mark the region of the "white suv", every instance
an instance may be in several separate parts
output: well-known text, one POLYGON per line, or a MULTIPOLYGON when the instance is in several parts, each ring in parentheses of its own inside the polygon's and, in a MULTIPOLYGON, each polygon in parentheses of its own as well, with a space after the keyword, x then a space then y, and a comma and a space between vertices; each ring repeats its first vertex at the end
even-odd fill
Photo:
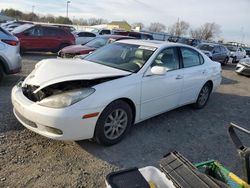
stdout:
POLYGON ((14 74, 20 72, 21 68, 21 57, 19 52, 20 48, 20 44, 18 38, 17 38, 7 31, 0 27, 0 82, 5 74, 14 74))

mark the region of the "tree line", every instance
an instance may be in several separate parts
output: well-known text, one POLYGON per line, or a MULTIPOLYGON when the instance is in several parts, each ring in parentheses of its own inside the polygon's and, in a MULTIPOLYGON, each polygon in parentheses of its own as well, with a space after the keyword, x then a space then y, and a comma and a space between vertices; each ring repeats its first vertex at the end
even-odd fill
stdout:
POLYGON ((219 25, 213 22, 214 23, 205 23, 199 27, 194 29, 190 27, 190 25, 189 23, 185 21, 181 21, 178 19, 174 24, 169 26, 168 28, 163 24, 158 22, 152 23, 150 24, 148 28, 145 27, 143 23, 139 22, 132 24, 133 28, 140 27, 141 29, 145 28, 153 32, 166 32, 170 34, 171 35, 179 37, 186 36, 187 34, 191 35, 189 36, 196 39, 207 40, 211 40, 218 36, 221 32, 220 27, 219 25))
MULTIPOLYGON (((132 28, 140 27, 142 29, 146 28, 148 30, 154 32, 167 32, 171 35, 177 36, 180 37, 189 34, 192 38, 208 40, 211 40, 216 37, 221 33, 220 27, 218 24, 214 23, 205 23, 199 27, 194 29, 190 27, 190 25, 188 22, 181 20, 178 19, 174 24, 168 27, 161 23, 157 22, 152 23, 147 27, 142 23, 141 22, 137 22, 133 24, 132 23, 132 28)), ((67 24, 82 25, 87 26, 98 25, 108 23, 108 21, 102 18, 91 18, 87 19, 81 18, 73 18, 72 20, 66 17, 60 16, 56 17, 52 15, 39 15, 32 12, 30 13, 24 13, 18 10, 12 9, 13 8, 9 9, 3 9, 2 8, 1 13, 7 16, 13 17, 20 20, 23 20, 39 22, 47 22, 52 23, 67 24)))

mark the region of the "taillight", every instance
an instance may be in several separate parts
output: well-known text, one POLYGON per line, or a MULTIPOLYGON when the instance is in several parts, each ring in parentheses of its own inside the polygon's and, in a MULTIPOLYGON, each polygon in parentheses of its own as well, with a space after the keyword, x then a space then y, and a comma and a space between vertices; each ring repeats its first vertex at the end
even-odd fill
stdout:
POLYGON ((18 41, 14 40, 8 40, 2 39, 1 41, 9 45, 13 46, 17 46, 18 45, 18 41))

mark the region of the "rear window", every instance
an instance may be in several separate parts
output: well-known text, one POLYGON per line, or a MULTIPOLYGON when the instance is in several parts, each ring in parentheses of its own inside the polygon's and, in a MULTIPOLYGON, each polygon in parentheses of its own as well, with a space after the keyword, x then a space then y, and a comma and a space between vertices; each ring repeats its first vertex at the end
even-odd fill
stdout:
POLYGON ((212 51, 213 50, 215 46, 211 44, 199 44, 197 47, 198 49, 208 51, 212 51))
POLYGON ((0 34, 4 34, 10 36, 12 36, 9 32, 0 27, 0 34))

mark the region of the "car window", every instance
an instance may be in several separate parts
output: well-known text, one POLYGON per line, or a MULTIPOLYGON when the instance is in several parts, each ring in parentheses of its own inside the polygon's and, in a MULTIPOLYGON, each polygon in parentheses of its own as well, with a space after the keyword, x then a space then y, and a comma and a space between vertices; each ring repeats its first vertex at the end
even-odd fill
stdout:
POLYGON ((80 37, 95 37, 97 36, 93 33, 87 32, 79 32, 77 35, 80 37))
POLYGON ((210 44, 199 44, 197 47, 198 49, 208 51, 212 51, 214 49, 214 45, 210 44))
POLYGON ((43 32, 41 27, 35 27, 33 28, 29 30, 28 29, 29 36, 43 36, 43 32))
POLYGON ((119 69, 124 70, 131 72, 135 72, 139 71, 151 56, 157 48, 152 48, 150 47, 131 44, 117 43, 113 43, 108 45, 107 45, 101 49, 96 51, 84 58, 86 60, 100 64, 119 69))
POLYGON ((85 45, 89 47, 98 48, 99 48, 107 44, 108 40, 108 38, 103 38, 99 37, 101 38, 96 38, 92 40, 86 44, 85 45))
POLYGON ((183 48, 182 46, 181 51, 181 52, 183 60, 183 64, 184 68, 186 68, 199 65, 202 64, 203 64, 204 61, 201 55, 196 51, 192 49, 188 48, 183 48))
POLYGON ((110 30, 102 30, 99 34, 101 35, 110 34, 111 34, 110 30))
POLYGON ((161 66, 165 67, 168 71, 173 70, 179 69, 180 68, 180 64, 179 59, 177 48, 167 48, 158 54, 156 58, 152 64, 151 67, 154 66, 161 66))
POLYGON ((60 36, 65 35, 65 33, 62 29, 50 27, 43 27, 44 35, 45 36, 60 36))
POLYGON ((220 53, 220 47, 219 46, 215 46, 214 50, 212 51, 215 53, 220 53))

